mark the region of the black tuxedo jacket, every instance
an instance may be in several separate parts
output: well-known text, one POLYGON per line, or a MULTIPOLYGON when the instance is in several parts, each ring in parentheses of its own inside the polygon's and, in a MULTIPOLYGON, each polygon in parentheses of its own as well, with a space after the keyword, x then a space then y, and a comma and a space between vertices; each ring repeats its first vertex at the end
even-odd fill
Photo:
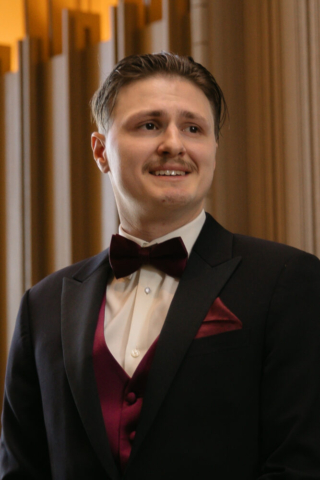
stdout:
POLYGON ((193 480, 198 479, 229 480, 320 480, 320 262, 316 257, 286 246, 229 233, 208 216, 188 261, 163 327, 150 373, 132 453, 125 474, 121 476, 110 451, 99 402, 92 361, 93 340, 100 306, 111 271, 108 261, 108 251, 49 276, 26 293, 22 301, 7 367, 0 460, 1 479, 66 480, 193 480), (242 322, 243 329, 198 339, 193 339, 217 295, 242 322))

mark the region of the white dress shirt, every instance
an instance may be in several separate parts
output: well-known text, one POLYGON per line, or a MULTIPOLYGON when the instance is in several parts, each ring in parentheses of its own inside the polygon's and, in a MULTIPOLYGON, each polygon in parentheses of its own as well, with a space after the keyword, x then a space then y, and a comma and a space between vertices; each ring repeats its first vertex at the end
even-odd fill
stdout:
MULTIPOLYGON (((107 284, 104 329, 104 333, 107 346, 112 354, 128 375, 132 376, 139 363, 154 341, 159 336, 172 300, 180 280, 170 276, 149 265, 145 265, 136 272, 126 277, 118 279, 114 278, 107 284)), ((131 240, 144 247, 163 242, 175 237, 181 237, 184 243, 189 255, 205 221, 205 214, 203 210, 195 220, 168 234, 150 242, 145 241, 128 234, 119 226, 119 234, 131 240)))

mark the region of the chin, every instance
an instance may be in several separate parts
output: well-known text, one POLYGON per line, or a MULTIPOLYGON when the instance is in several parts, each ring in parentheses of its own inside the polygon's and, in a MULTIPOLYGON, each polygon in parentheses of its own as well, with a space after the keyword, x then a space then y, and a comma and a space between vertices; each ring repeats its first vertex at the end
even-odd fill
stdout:
POLYGON ((177 195, 177 193, 173 194, 167 194, 161 197, 158 201, 158 206, 159 204, 166 207, 178 208, 181 208, 187 206, 190 202, 191 198, 187 195, 182 195, 184 194, 177 195))

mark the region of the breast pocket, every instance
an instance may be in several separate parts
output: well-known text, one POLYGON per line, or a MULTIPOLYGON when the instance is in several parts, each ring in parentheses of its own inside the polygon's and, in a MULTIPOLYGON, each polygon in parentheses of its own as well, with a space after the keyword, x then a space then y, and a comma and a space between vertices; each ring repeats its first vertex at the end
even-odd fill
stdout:
POLYGON ((250 343, 250 329, 243 329, 239 330, 236 330, 196 339, 192 342, 188 351, 188 356, 192 356, 208 354, 218 351, 230 349, 234 349, 247 347, 250 343))

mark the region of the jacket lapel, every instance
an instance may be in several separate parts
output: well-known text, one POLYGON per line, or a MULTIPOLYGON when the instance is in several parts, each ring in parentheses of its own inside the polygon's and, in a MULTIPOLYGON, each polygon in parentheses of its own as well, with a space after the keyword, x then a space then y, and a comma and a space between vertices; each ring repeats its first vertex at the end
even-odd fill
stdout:
POLYGON ((104 252, 90 261, 72 278, 64 278, 62 297, 62 341, 65 367, 73 396, 82 421, 92 445, 101 462, 111 479, 115 480, 120 478, 119 472, 116 466, 110 450, 103 420, 93 367, 92 353, 95 331, 102 300, 105 293, 108 275, 111 269, 107 261, 106 253, 104 252))
POLYGON ((185 355, 210 307, 241 261, 241 257, 232 258, 232 243, 233 235, 225 230, 209 216, 204 226, 193 249, 171 305, 158 342, 157 348, 149 376, 148 383, 144 398, 143 406, 132 452, 130 458, 129 467, 152 424, 185 355))

